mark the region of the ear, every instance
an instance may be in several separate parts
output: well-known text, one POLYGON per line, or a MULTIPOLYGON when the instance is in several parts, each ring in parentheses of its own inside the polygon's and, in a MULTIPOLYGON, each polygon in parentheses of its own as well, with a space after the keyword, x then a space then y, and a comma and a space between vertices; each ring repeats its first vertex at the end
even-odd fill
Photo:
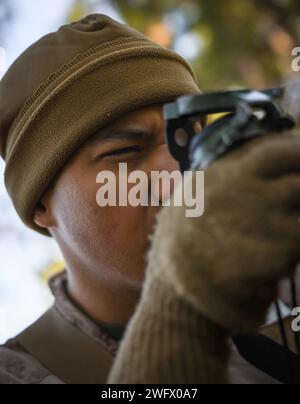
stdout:
POLYGON ((48 204, 43 201, 42 201, 37 204, 37 205, 34 211, 33 220, 35 224, 42 228, 46 228, 48 229, 55 226, 56 224, 49 204, 48 204))

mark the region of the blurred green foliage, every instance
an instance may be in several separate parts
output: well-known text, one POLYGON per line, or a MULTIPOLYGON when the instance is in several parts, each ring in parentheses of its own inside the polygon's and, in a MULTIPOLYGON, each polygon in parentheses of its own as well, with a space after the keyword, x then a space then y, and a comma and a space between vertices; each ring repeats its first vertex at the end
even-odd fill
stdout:
MULTIPOLYGON (((291 52, 293 48, 300 45, 300 0, 155 0, 74 0, 66 20, 74 21, 89 13, 101 11, 105 5, 116 11, 127 24, 149 36, 154 40, 182 54, 192 65, 196 73, 199 85, 203 89, 219 89, 233 87, 244 86, 260 88, 277 84, 292 73, 291 64, 293 58, 291 52)), ((0 0, 0 37, 10 12, 10 0, 0 0)))
POLYGON ((113 0, 128 24, 146 33, 152 24, 173 22, 172 38, 170 44, 171 49, 181 35, 191 34, 199 38, 200 45, 197 57, 190 61, 196 71, 199 84, 203 89, 216 89, 234 86, 244 86, 259 87, 276 84, 291 73, 291 51, 296 45, 300 46, 300 0, 294 0, 204 0, 187 0, 183 1, 175 0, 113 0), (185 22, 181 27, 179 14, 185 22))

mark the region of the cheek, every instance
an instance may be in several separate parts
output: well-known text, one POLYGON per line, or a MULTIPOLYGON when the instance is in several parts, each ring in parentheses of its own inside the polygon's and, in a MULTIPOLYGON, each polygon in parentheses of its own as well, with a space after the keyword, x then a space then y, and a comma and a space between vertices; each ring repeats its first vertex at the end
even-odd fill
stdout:
POLYGON ((88 253, 90 257, 113 266, 126 266, 126 263, 141 262, 147 246, 150 227, 149 214, 149 208, 145 207, 101 207, 97 205, 96 196, 99 186, 96 182, 96 176, 83 177, 82 175, 69 177, 59 189, 55 199, 57 200, 56 209, 56 214, 64 240, 69 239, 72 244, 81 254, 88 253))
POLYGON ((148 234, 147 209, 142 207, 110 207, 102 208, 98 207, 97 220, 99 225, 97 229, 98 239, 99 240, 106 244, 106 250, 113 259, 123 260, 123 266, 125 259, 133 262, 146 252, 145 250, 147 246, 148 234))
POLYGON ((96 201, 94 196, 96 191, 96 184, 92 177, 83 174, 85 173, 78 170, 70 170, 61 177, 55 189, 53 197, 53 209, 59 228, 64 238, 69 236, 75 239, 84 235, 88 236, 90 232, 94 231, 93 224, 94 222, 93 217, 96 212, 96 201))

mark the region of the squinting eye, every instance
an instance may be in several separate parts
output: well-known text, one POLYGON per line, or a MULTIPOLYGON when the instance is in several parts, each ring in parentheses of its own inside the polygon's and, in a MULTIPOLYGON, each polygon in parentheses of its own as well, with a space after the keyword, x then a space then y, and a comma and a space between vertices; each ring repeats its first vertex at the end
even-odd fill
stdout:
POLYGON ((132 153, 139 152, 141 151, 141 147, 137 146, 134 146, 125 148, 119 149, 117 149, 113 151, 105 153, 106 154, 101 155, 102 158, 112 156, 124 155, 132 153))

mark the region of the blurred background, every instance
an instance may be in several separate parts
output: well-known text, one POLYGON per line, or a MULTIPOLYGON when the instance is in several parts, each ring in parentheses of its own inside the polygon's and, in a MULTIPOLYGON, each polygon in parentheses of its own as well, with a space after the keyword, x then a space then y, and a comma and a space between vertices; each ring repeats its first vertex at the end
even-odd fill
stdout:
MULTIPOLYGON (((25 49, 42 36, 57 29, 62 24, 74 21, 88 14, 97 12, 104 13, 143 32, 157 42, 178 52, 190 62, 196 71, 199 87, 205 90, 245 87, 261 88, 278 84, 291 73, 292 49, 300 45, 300 0, 294 0, 201 0, 14 0, 0 0, 0 78, 14 61, 25 49)), ((63 260, 54 241, 26 229, 15 213, 3 185, 4 163, 0 162, 0 343, 17 334, 43 313, 52 302, 52 298, 47 286, 48 277, 63 269, 63 260)))

